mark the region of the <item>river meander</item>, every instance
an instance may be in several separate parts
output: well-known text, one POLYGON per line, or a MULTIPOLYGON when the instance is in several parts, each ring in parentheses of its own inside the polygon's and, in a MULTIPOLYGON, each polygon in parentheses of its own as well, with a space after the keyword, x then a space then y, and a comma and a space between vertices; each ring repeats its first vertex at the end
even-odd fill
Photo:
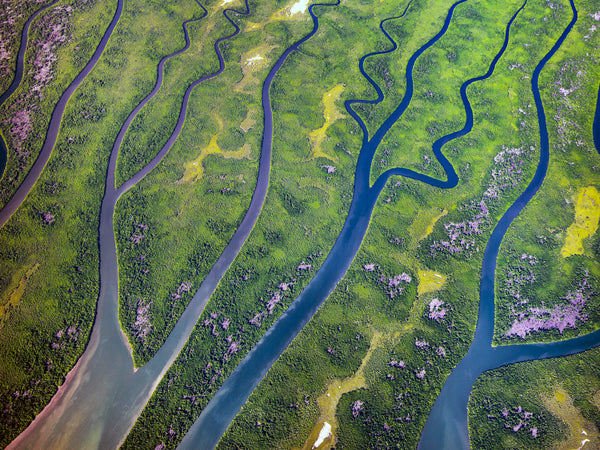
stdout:
MULTIPOLYGON (((196 84, 221 72, 202 78, 190 86, 182 103, 180 118, 171 139, 148 166, 118 189, 114 187, 114 172, 120 140, 115 143, 108 173, 100 225, 101 283, 96 320, 88 348, 52 401, 25 432, 8 447, 13 448, 59 447, 114 448, 122 442, 158 383, 185 343, 211 294, 246 240, 258 217, 268 189, 273 125, 269 89, 275 76, 289 54, 317 32, 319 24, 311 4, 309 11, 315 27, 309 34, 285 51, 269 73, 263 86, 264 132, 257 186, 246 216, 163 346, 151 361, 136 371, 118 320, 118 275, 113 220, 114 209, 118 198, 158 164, 175 140, 183 123, 189 93, 196 84)), ((266 333, 227 379, 181 442, 180 448, 213 448, 262 378, 294 338, 313 316, 344 275, 358 251, 369 225, 373 209, 386 182, 393 175, 405 176, 441 188, 453 188, 459 180, 453 167, 440 150, 445 143, 469 132, 474 123, 466 93, 468 84, 489 77, 507 45, 510 25, 524 6, 517 11, 506 28, 505 43, 485 75, 466 81, 461 88, 461 95, 467 118, 463 128, 435 142, 433 151, 446 172, 447 180, 439 180, 405 169, 393 169, 384 173, 371 187, 369 181, 373 157, 384 136, 408 108, 413 94, 412 70, 418 57, 446 33, 456 7, 469 0, 459 0, 450 8, 441 31, 410 57, 406 73, 407 89, 402 101, 370 140, 365 125, 350 107, 359 100, 346 102, 346 108, 362 127, 364 139, 356 169, 354 195, 343 229, 321 268, 299 296, 266 333)), ((474 340, 467 354, 447 379, 424 428, 420 448, 451 448, 468 447, 467 404, 472 385, 483 371, 515 362, 561 356, 584 351, 600 344, 600 330, 575 339, 547 344, 534 344, 491 347, 494 324, 494 288, 496 260, 502 240, 510 225, 543 184, 549 161, 549 149, 545 115, 538 87, 539 75, 545 64, 558 50, 577 20, 575 4, 570 0, 573 18, 563 33, 535 69, 531 84, 538 113, 541 154, 534 178, 496 225, 486 248, 481 276, 479 316, 474 340)), ((599 90, 594 125, 594 140, 599 150, 600 131, 599 90)), ((223 59, 218 47, 219 43, 240 31, 232 20, 237 32, 216 42, 215 47, 222 69, 223 59)), ((123 6, 119 0, 118 14, 123 6)), ((162 76, 159 70, 158 87, 162 76)))

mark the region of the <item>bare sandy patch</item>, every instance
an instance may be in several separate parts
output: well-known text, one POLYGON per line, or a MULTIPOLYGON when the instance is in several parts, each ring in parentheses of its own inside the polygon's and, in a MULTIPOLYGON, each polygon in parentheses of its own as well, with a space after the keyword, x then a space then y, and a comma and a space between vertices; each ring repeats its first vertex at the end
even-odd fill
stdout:
POLYGON ((267 68, 270 60, 267 56, 272 50, 279 46, 264 43, 259 46, 252 49, 242 54, 240 58, 240 64, 243 74, 243 78, 234 86, 234 90, 240 92, 244 90, 249 86, 259 85, 263 82, 254 75, 261 70, 267 68))
POLYGON ((308 14, 309 0, 294 0, 285 7, 275 12, 265 21, 261 23, 253 22, 248 22, 247 24, 246 31, 258 30, 270 23, 283 20, 305 20, 309 17, 308 14))
POLYGON ((289 9, 290 14, 293 15, 300 13, 305 13, 307 12, 309 0, 297 0, 289 9))

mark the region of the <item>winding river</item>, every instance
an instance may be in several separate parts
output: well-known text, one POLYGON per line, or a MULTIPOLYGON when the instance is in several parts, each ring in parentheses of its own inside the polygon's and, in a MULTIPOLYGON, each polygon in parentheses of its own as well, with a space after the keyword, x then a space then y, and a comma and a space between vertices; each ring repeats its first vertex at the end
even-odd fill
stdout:
MULTIPOLYGON (((179 117, 170 138, 149 164, 120 186, 115 186, 116 162, 123 138, 136 115, 161 87, 165 62, 190 47, 187 25, 190 21, 184 23, 186 47, 160 60, 155 88, 132 112, 121 129, 111 152, 99 227, 100 263, 100 289, 96 318, 88 347, 51 402, 8 448, 116 448, 123 441, 159 382, 184 345, 212 293, 248 237, 261 211, 269 183, 273 122, 269 91, 274 78, 290 54, 316 33, 320 22, 312 9, 317 6, 334 6, 338 4, 314 4, 308 8, 314 24, 312 31, 285 51, 270 71, 263 85, 264 132, 256 188, 247 212, 231 240, 203 282, 162 347, 147 364, 134 371, 131 353, 118 321, 118 273, 113 218, 117 200, 160 163, 179 135, 184 124, 189 96, 196 85, 220 74, 225 67, 219 44, 241 31, 228 14, 249 14, 247 0, 245 13, 227 9, 223 13, 235 29, 234 33, 216 41, 214 47, 220 63, 218 71, 197 80, 189 86, 183 98, 179 117)), ((390 176, 400 175, 444 189, 454 187, 459 181, 453 166, 440 150, 446 143, 470 132, 473 125, 473 115, 466 92, 469 85, 489 77, 507 47, 510 27, 525 4, 514 14, 506 28, 504 43, 486 74, 463 83, 460 93, 467 117, 463 128, 440 139, 433 144, 434 154, 446 172, 447 180, 440 180, 403 168, 389 169, 370 186, 371 165, 376 150, 385 135, 408 108, 413 94, 412 72, 417 59, 446 33, 456 7, 469 0, 459 0, 451 6, 441 30, 410 57, 406 72, 406 91, 400 104, 369 140, 367 127, 352 108, 352 104, 380 102, 384 94, 364 70, 364 59, 371 55, 393 51, 397 46, 380 23, 380 28, 393 45, 394 49, 367 55, 360 60, 360 71, 377 90, 377 100, 353 100, 346 102, 346 109, 358 122, 363 132, 363 142, 356 168, 353 198, 343 229, 321 268, 298 297, 265 334, 224 383, 181 442, 180 448, 213 448, 267 371, 316 312, 344 275, 358 251, 368 227, 376 201, 390 176)), ((531 83, 539 120, 541 156, 534 178, 496 225, 485 251, 481 279, 479 313, 475 337, 467 354, 447 379, 423 430, 420 448, 449 448, 468 447, 467 402, 474 381, 486 370, 517 362, 566 355, 586 350, 600 344, 600 330, 578 338, 549 344, 532 344, 491 347, 494 324, 494 284, 496 261, 501 242, 511 223, 536 193, 545 178, 549 159, 548 131, 538 85, 540 71, 561 45, 577 20, 577 12, 573 0, 569 0, 573 13, 572 21, 535 69, 531 83)), ((123 3, 119 0, 116 13, 94 56, 63 95, 53 114, 42 152, 21 187, 0 214, 1 227, 23 200, 43 169, 55 142, 66 101, 97 61, 121 14, 123 3)), ((594 127, 594 138, 597 148, 600 134, 599 90, 594 127)))

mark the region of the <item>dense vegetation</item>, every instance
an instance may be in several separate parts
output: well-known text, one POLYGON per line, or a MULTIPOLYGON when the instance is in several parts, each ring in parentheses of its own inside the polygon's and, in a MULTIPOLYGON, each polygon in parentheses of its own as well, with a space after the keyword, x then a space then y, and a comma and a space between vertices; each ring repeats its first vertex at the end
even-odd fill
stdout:
MULTIPOLYGON (((52 157, 28 198, 0 232, 0 445, 7 445, 47 403, 85 348, 93 322, 98 288, 98 221, 109 154, 124 119, 154 86, 158 61, 185 45, 182 23, 189 19, 190 49, 166 63, 162 88, 135 118, 120 148, 116 183, 120 185, 153 158, 172 133, 186 88, 195 80, 219 69, 213 43, 235 31, 224 12, 241 28, 240 34, 221 44, 226 70, 193 89, 182 134, 157 168, 118 201, 114 224, 119 264, 119 315, 138 367, 153 357, 240 223, 254 191, 263 131, 262 82, 278 57, 313 27, 307 12, 289 15, 290 1, 249 3, 249 15, 243 2, 170 2, 125 1, 125 10, 98 64, 69 101, 52 157)), ((467 92, 475 117, 473 131, 443 147, 461 179, 456 189, 445 190, 394 176, 380 195, 363 245, 343 280, 257 388, 220 443, 220 448, 310 448, 324 420, 331 422, 338 448, 414 447, 442 383, 469 348, 475 327, 483 250, 497 220, 530 181, 537 163, 539 134, 530 81, 533 69, 571 19, 568 1, 530 1, 512 26, 510 44, 490 79, 471 85, 467 92), (349 386, 327 416, 319 399, 347 381, 349 386)), ((339 234, 352 197, 354 171, 362 138, 360 128, 342 106, 346 99, 376 99, 376 92, 357 69, 361 56, 393 46, 378 27, 382 20, 399 16, 409 3, 347 1, 315 8, 320 30, 288 58, 271 86, 274 132, 271 177, 266 201, 254 230, 211 298, 187 344, 160 384, 124 444, 125 448, 175 447, 225 379, 316 273, 339 234), (330 121, 317 156, 310 134, 324 125, 324 94, 342 84, 336 120, 330 121)), ((498 261, 495 344, 565 339, 599 328, 600 246, 598 234, 583 242, 583 253, 566 257, 561 254, 568 228, 574 221, 578 190, 598 185, 599 156, 593 149, 591 123, 600 72, 597 50, 600 32, 590 31, 599 15, 592 0, 577 1, 580 20, 557 55, 547 65, 540 82, 550 130, 551 160, 546 183, 507 233, 498 261), (564 321, 541 322, 557 311, 564 321)), ((484 74, 502 43, 506 24, 523 1, 494 3, 470 0, 457 8, 447 34, 416 61, 414 94, 410 107, 385 137, 373 160, 372 181, 390 167, 406 167, 440 179, 445 175, 430 151, 433 141, 462 127, 465 115, 458 89, 469 78, 484 74)), ((43 142, 53 105, 91 56, 114 13, 115 1, 90 0, 83 2, 60 1, 32 23, 23 83, 1 110, 0 131, 10 147, 7 169, 0 181, 0 206, 5 204, 29 170, 43 142)), ((572 357, 517 365, 486 373, 477 383, 468 409, 473 447, 547 447, 562 439, 569 426, 545 399, 558 395, 599 428, 597 352, 572 357)), ((384 101, 355 107, 372 135, 404 96, 406 61, 440 29, 452 0, 413 0, 404 16, 383 25, 399 48, 365 60, 364 69, 384 91, 384 101)), ((23 2, 13 37, 2 38, 13 72, 18 36, 25 20, 44 3, 23 2)))

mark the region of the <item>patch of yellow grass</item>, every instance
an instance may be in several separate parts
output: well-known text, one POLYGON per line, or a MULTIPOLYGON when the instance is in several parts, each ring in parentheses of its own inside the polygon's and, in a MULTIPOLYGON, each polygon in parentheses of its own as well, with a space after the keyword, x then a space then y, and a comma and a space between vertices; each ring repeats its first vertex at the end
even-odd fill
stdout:
POLYGON ((212 136, 208 146, 201 150, 200 155, 194 160, 184 164, 185 172, 180 182, 190 182, 195 181, 201 178, 203 174, 203 161, 208 155, 222 153, 217 143, 218 134, 212 136))
POLYGON ((423 294, 436 291, 441 289, 445 285, 447 278, 446 276, 430 270, 420 270, 419 268, 418 272, 419 282, 417 290, 419 296, 423 295, 423 294))
POLYGON ((184 164, 185 170, 183 176, 177 183, 187 183, 196 181, 202 177, 204 169, 203 168, 203 160, 208 156, 212 154, 219 154, 225 158, 231 158, 236 159, 249 158, 251 151, 251 147, 249 143, 244 144, 239 150, 223 151, 218 145, 217 140, 221 133, 223 128, 223 124, 220 118, 216 117, 219 125, 219 132, 211 137, 209 144, 203 149, 201 151, 197 158, 184 164))
POLYGON ((435 225, 439 219, 447 215, 448 211, 444 208, 441 212, 437 209, 433 209, 429 210, 424 210, 420 211, 409 228, 409 232, 412 239, 415 244, 424 239, 432 233, 435 225))
POLYGON ((0 320, 4 318, 5 315, 10 309, 18 306, 25 289, 30 278, 35 272, 41 264, 37 263, 31 267, 19 281, 15 289, 10 293, 8 297, 8 301, 4 304, 0 305, 0 320))
POLYGON ((583 417, 580 410, 574 406, 573 400, 562 387, 558 386, 553 389, 553 396, 542 396, 541 398, 544 405, 550 412, 568 425, 569 429, 569 435, 554 448, 561 449, 589 449, 598 448, 598 444, 600 437, 597 429, 594 424, 583 417))
POLYGON ((309 140, 311 145, 312 151, 310 158, 311 159, 322 157, 332 160, 334 162, 338 161, 337 157, 326 154, 322 148, 322 144, 325 139, 327 130, 331 124, 338 120, 346 117, 337 107, 335 104, 339 99, 345 87, 344 83, 339 83, 330 90, 324 93, 322 101, 325 109, 324 112, 324 116, 325 122, 322 127, 312 131, 309 135, 309 140))
POLYGON ((263 24, 259 23, 252 22, 248 21, 247 23, 246 30, 244 31, 249 31, 258 30, 265 26, 267 22, 263 24))
POLYGON ((580 188, 575 198, 575 218, 574 222, 567 230, 567 234, 564 245, 561 250, 561 254, 564 258, 577 254, 583 254, 583 240, 595 234, 598 228, 598 224, 600 217, 600 193, 592 186, 580 188))
POLYGON ((215 14, 223 12, 218 7, 212 8, 207 8, 208 14, 204 22, 208 23, 202 32, 202 38, 195 40, 191 44, 190 48, 186 52, 187 57, 193 57, 201 55, 205 47, 205 43, 209 41, 208 36, 214 29, 216 21, 212 20, 215 14))
POLYGON ((251 153, 251 147, 249 143, 245 143, 239 150, 227 151, 222 153, 223 158, 231 159, 236 159, 249 158, 251 153))
POLYGON ((444 210, 438 215, 432 218, 431 221, 426 228, 425 232, 419 239, 419 241, 426 238, 428 236, 433 232, 433 229, 435 225, 438 220, 446 215, 447 215, 448 211, 446 209, 442 209, 444 210))
POLYGON ((330 382, 325 393, 317 399, 321 414, 317 422, 301 450, 310 450, 318 438, 320 432, 323 427, 324 422, 328 422, 331 426, 331 433, 318 448, 319 450, 330 449, 334 447, 336 443, 335 432, 338 426, 336 418, 336 414, 337 406, 343 394, 359 389, 367 387, 366 381, 364 375, 364 370, 373 353, 376 348, 381 347, 383 335, 381 332, 375 331, 371 341, 370 346, 358 369, 353 376, 342 381, 335 379, 330 382))
POLYGON ((252 49, 242 54, 240 58, 240 65, 242 69, 243 77, 234 87, 235 91, 240 92, 250 85, 256 85, 262 82, 254 76, 255 73, 267 67, 270 60, 266 56, 277 46, 264 43, 259 46, 252 49))

